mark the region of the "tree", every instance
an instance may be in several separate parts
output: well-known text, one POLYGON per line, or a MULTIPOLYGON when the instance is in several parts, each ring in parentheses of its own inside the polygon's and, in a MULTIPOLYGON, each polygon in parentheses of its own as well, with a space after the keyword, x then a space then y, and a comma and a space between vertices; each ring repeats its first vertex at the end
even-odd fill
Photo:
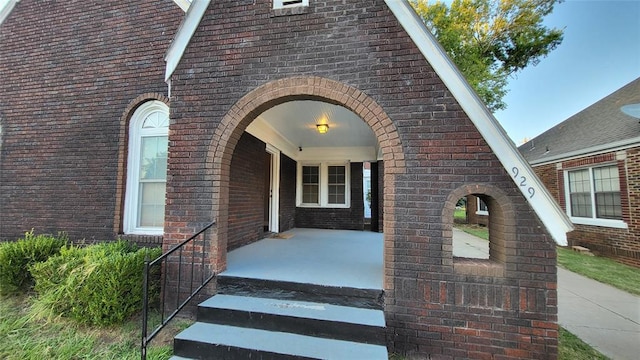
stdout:
POLYGON ((430 4, 427 0, 411 0, 410 3, 480 97, 492 111, 506 108, 506 104, 502 100, 507 91, 506 87, 508 78, 529 65, 535 65, 561 43, 563 38, 563 30, 546 28, 542 23, 544 17, 552 12, 554 5, 563 0, 453 0, 450 6, 438 1, 430 4))

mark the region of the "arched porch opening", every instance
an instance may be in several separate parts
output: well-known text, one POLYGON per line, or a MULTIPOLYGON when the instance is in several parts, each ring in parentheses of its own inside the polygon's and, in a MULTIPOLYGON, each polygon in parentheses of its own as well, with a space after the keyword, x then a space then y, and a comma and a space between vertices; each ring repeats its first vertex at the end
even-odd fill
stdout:
MULTIPOLYGON (((304 76, 278 80, 263 85, 250 92, 237 102, 223 118, 212 139, 206 162, 206 167, 212 178, 213 198, 212 212, 218 225, 213 235, 210 256, 214 271, 219 272, 226 268, 229 236, 229 217, 231 166, 235 149, 250 124, 266 111, 284 103, 299 101, 314 101, 339 106, 350 111, 364 121, 372 131, 378 144, 381 157, 384 163, 384 181, 385 193, 393 193, 394 175, 404 171, 404 155, 395 126, 379 104, 359 90, 337 81, 311 76, 304 76)), ((394 224, 393 217, 394 201, 388 196, 384 200, 384 249, 392 249, 394 224)), ((385 276, 384 287, 390 284, 391 279, 385 276)))

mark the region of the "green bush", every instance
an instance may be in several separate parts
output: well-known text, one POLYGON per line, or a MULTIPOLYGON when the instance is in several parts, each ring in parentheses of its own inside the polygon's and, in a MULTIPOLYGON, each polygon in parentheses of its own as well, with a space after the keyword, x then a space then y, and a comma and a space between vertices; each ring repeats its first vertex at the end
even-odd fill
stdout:
POLYGON ((52 257, 45 262, 36 264, 30 268, 35 281, 35 289, 38 294, 35 306, 42 311, 72 318, 81 323, 97 325, 108 325, 122 322, 142 308, 142 276, 145 258, 153 259, 161 254, 161 249, 138 248, 124 241, 99 244, 81 248, 71 246, 62 248, 59 255, 52 257))
POLYGON ((0 244, 0 294, 7 295, 29 290, 33 284, 33 279, 28 270, 29 267, 39 262, 46 261, 50 256, 58 254, 60 250, 67 242, 67 237, 63 233, 57 236, 45 235, 34 235, 33 230, 26 233, 24 237, 14 242, 6 242, 0 244))

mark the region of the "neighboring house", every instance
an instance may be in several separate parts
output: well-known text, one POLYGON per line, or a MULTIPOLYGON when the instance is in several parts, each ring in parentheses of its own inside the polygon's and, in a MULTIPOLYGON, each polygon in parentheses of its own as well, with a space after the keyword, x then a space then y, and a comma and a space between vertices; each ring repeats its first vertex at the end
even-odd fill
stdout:
POLYGON ((371 228, 384 233, 384 307, 387 327, 387 346, 391 351, 425 357, 555 359, 557 353, 556 244, 564 244, 571 224, 496 121, 405 0, 346 1, 342 0, 126 1, 14 1, 0 26, 0 238, 12 240, 32 228, 37 232, 67 231, 72 240, 107 241, 122 237, 141 243, 162 243, 166 250, 200 230, 206 224, 215 222, 204 262, 217 274, 226 268, 228 251, 256 241, 267 234, 297 227, 362 230, 364 226, 363 163, 371 162, 371 228), (457 201, 468 195, 481 196, 489 212, 490 254, 489 260, 456 258, 452 253, 453 214, 457 201))
POLYGON ((575 230, 568 234, 569 245, 582 246, 600 254, 631 265, 640 266, 640 77, 519 147, 520 152, 530 163, 547 188, 562 207, 575 225, 575 230))
POLYGON ((488 207, 482 198, 472 195, 467 195, 466 207, 467 223, 477 225, 488 226, 489 215, 488 211, 488 207))

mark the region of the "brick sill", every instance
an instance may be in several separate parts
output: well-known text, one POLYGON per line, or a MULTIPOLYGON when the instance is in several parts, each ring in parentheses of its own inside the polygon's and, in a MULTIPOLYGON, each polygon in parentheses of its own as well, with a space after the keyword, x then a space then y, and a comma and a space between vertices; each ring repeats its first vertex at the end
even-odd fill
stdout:
POLYGON ((454 258, 453 262, 454 266, 454 273, 465 275, 481 276, 498 277, 504 277, 504 265, 487 259, 459 258, 454 258))

